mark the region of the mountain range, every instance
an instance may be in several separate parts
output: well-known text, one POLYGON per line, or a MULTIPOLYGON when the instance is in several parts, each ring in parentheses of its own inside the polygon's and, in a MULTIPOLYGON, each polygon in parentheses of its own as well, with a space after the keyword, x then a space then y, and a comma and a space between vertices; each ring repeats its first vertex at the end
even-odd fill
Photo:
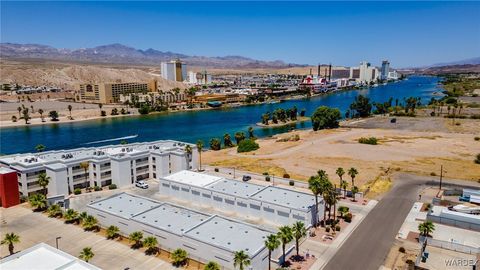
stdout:
POLYGON ((187 64, 193 66, 223 68, 283 68, 301 66, 296 64, 290 64, 279 60, 273 61, 262 61, 240 56, 209 57, 203 56, 191 56, 183 54, 171 52, 165 52, 153 49, 142 50, 130 47, 120 44, 114 44, 98 46, 93 48, 71 49, 60 49, 45 45, 33 44, 0 43, 0 57, 4 59, 41 59, 46 60, 69 61, 97 63, 135 64, 158 65, 163 61, 167 61, 178 58, 187 64))

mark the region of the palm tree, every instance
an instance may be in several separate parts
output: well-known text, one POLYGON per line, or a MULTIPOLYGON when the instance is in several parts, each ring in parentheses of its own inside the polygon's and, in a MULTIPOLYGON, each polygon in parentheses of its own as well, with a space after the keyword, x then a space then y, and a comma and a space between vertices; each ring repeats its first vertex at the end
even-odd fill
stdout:
POLYGON ((248 129, 249 137, 249 139, 253 139, 255 138, 254 133, 254 131, 253 127, 250 126, 248 129))
POLYGON ((107 239, 114 239, 119 236, 119 228, 116 226, 112 225, 107 228, 106 233, 107 239))
POLYGON ((249 266, 251 262, 249 257, 247 253, 244 253, 246 252, 242 250, 234 253, 234 266, 236 269, 237 265, 239 270, 244 270, 246 266, 249 266))
POLYGON ((46 148, 43 144, 39 144, 35 146, 35 150, 38 152, 43 152, 46 148))
POLYGON ((179 249, 174 250, 171 255, 172 260, 172 264, 175 266, 181 266, 185 264, 188 258, 188 254, 185 250, 178 248, 179 249))
POLYGON ((43 117, 44 110, 43 109, 39 109, 38 112, 39 113, 41 117, 41 121, 44 122, 44 115, 43 117))
POLYGON ((86 188, 90 186, 88 182, 88 178, 87 171, 89 168, 89 162, 87 161, 83 162, 82 162, 79 164, 80 168, 84 169, 85 179, 85 188, 86 188))
POLYGON ((139 231, 134 231, 136 232, 132 232, 129 236, 130 241, 135 243, 132 246, 132 248, 140 248, 143 244, 142 240, 143 238, 143 233, 139 231))
POLYGON ((338 209, 338 210, 340 213, 342 219, 346 213, 347 214, 349 212, 349 208, 345 206, 340 206, 338 209))
POLYGON ((19 113, 19 119, 21 117, 22 107, 18 106, 20 107, 17 107, 18 115, 19 113))
POLYGON ((78 212, 73 209, 69 209, 65 212, 64 216, 65 220, 65 223, 69 223, 78 222, 79 218, 78 212))
POLYGON ((327 205, 328 203, 328 220, 332 219, 331 218, 331 210, 333 206, 334 212, 334 219, 336 219, 336 204, 338 201, 337 195, 335 190, 334 188, 330 188, 324 192, 324 200, 327 205))
POLYGON ((38 183, 42 188, 44 195, 47 196, 48 191, 46 187, 47 187, 49 183, 51 178, 44 173, 43 172, 38 175, 38 179, 37 181, 38 183))
POLYGON ((72 118, 71 113, 73 108, 72 105, 68 105, 68 107, 67 107, 69 111, 69 114, 71 120, 72 118))
POLYGON ((24 121, 25 119, 25 124, 28 124, 28 122, 31 118, 29 113, 29 109, 27 108, 24 108, 22 111, 24 121))
POLYGON ((223 138, 224 139, 224 143, 225 147, 232 147, 233 145, 233 143, 232 143, 230 134, 226 133, 223 138))
POLYGON ((192 149, 191 145, 187 144, 185 147, 185 151, 187 154, 187 162, 188 168, 190 168, 189 164, 191 160, 192 153, 192 149))
POLYGON ((85 247, 81 252, 79 256, 79 257, 87 262, 93 258, 95 254, 93 252, 91 247, 85 247))
POLYGON ((100 110, 100 113, 102 113, 102 110, 103 104, 99 103, 98 105, 100 110))
POLYGON ((198 140, 196 144, 198 153, 199 155, 199 169, 201 172, 201 155, 203 148, 204 144, 202 140, 198 140))
POLYGON ((221 266, 217 263, 213 261, 208 262, 204 267, 204 270, 221 270, 221 266))
POLYGON ((340 182, 344 181, 343 180, 343 176, 345 173, 344 169, 341 167, 340 167, 336 169, 336 173, 339 177, 340 178, 340 182))
POLYGON ((146 237, 143 242, 144 246, 147 248, 145 252, 147 255, 156 254, 158 253, 158 249, 157 244, 158 246, 158 241, 156 237, 150 236, 151 237, 146 237))
POLYGON ((2 245, 8 245, 8 248, 10 255, 14 254, 14 244, 19 243, 20 241, 20 237, 14 233, 7 233, 4 237, 0 243, 2 245))
POLYGON ((235 138, 237 145, 243 140, 245 139, 245 134, 242 132, 236 132, 235 134, 235 138))
POLYGON ((46 208, 47 204, 46 198, 45 195, 37 193, 36 193, 32 195, 28 199, 31 206, 36 208, 35 211, 40 211, 46 208))
POLYGON ((280 226, 277 234, 282 245, 283 263, 284 265, 286 260, 285 255, 285 249, 287 244, 293 240, 293 232, 291 227, 287 226, 280 226))
POLYGON ((352 187, 356 186, 354 184, 354 180, 356 176, 358 173, 357 169, 353 167, 349 169, 348 172, 348 173, 352 180, 352 187))
POLYGON ((268 262, 269 264, 269 270, 271 270, 271 266, 270 263, 271 259, 271 255, 274 250, 280 246, 280 241, 277 235, 276 234, 272 234, 268 236, 267 235, 267 240, 264 241, 265 246, 268 250, 268 254, 269 258, 268 262))
POLYGON ((318 195, 322 193, 321 184, 319 180, 319 177, 313 176, 308 180, 308 187, 312 192, 315 197, 315 207, 317 218, 316 218, 314 226, 317 226, 318 224, 318 195))
POLYGON ((359 191, 358 187, 354 186, 353 186, 351 191, 352 193, 353 201, 356 201, 355 194, 356 196, 356 192, 357 194, 359 191))
POLYGON ((344 200, 346 197, 346 190, 348 186, 348 182, 344 180, 341 180, 340 185, 340 186, 344 191, 344 200))
POLYGON ((435 229, 435 228, 434 224, 430 221, 426 221, 418 225, 418 229, 420 232, 420 234, 426 237, 428 237, 435 229))
POLYGON ((83 224, 82 225, 85 231, 95 230, 98 229, 98 220, 93 216, 89 215, 83 220, 83 224))
POLYGON ((300 221, 298 221, 294 223, 292 227, 293 234, 296 244, 296 252, 297 258, 299 255, 299 240, 302 238, 307 236, 307 230, 304 223, 300 221))
POLYGON ((56 217, 60 216, 60 218, 63 214, 63 212, 60 206, 61 205, 56 204, 52 204, 47 210, 49 218, 50 217, 56 217))

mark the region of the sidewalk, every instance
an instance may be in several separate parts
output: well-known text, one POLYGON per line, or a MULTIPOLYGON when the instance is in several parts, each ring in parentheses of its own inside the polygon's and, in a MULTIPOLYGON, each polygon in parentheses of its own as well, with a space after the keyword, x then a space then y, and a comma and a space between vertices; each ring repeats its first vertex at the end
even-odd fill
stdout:
POLYGON ((368 214, 376 205, 379 202, 375 200, 371 200, 367 205, 363 207, 358 213, 355 213, 355 217, 350 224, 330 245, 308 239, 304 242, 301 248, 303 253, 308 249, 309 253, 317 257, 317 261, 314 263, 310 269, 322 269, 326 264, 334 255, 337 251, 343 244, 368 214))

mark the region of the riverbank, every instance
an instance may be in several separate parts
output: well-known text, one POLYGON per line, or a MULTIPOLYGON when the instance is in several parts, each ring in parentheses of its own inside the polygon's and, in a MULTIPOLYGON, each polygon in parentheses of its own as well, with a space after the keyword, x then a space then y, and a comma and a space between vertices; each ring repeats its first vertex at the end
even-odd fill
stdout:
POLYGON ((294 124, 305 122, 310 120, 310 117, 300 116, 296 118, 298 119, 297 120, 291 121, 282 122, 278 121, 278 123, 274 123, 270 121, 268 125, 260 122, 257 122, 256 125, 263 128, 269 128, 282 127, 292 125, 296 125, 294 124))

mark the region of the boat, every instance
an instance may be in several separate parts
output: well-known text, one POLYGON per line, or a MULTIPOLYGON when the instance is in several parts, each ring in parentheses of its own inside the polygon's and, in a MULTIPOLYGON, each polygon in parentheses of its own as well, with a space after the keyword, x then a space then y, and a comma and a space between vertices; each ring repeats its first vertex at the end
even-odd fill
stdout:
POLYGON ((216 108, 214 107, 218 107, 222 106, 222 102, 218 101, 208 101, 207 104, 208 106, 212 107, 216 108))

